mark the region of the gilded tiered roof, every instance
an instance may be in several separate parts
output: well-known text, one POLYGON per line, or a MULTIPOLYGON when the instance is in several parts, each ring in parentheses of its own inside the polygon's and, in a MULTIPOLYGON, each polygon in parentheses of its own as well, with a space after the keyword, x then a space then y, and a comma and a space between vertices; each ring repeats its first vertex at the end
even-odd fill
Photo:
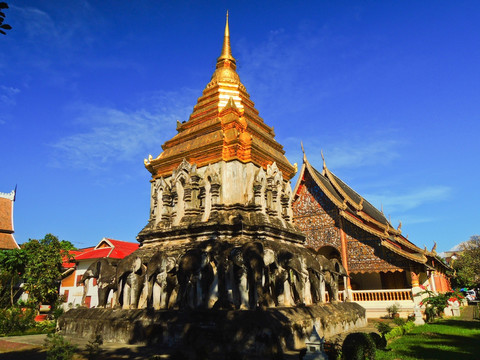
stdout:
POLYGON ((155 159, 145 160, 145 165, 154 178, 169 176, 184 158, 190 163, 194 163, 199 167, 218 162, 236 160, 246 163, 251 162, 266 169, 267 165, 275 162, 282 173, 284 178, 288 180, 294 176, 295 172, 294 168, 285 157, 283 147, 274 138, 273 128, 265 124, 236 72, 236 61, 231 52, 228 18, 228 13, 221 56, 217 59, 216 67, 211 79, 198 100, 188 121, 177 124, 178 134, 162 145, 163 152, 155 159))

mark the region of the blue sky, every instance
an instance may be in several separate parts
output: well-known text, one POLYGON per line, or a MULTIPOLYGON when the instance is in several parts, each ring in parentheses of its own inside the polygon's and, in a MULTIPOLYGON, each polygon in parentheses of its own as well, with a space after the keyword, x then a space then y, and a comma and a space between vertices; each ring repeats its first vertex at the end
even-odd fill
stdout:
POLYGON ((132 242, 146 223, 149 211, 149 172, 144 168, 143 158, 161 153, 161 145, 175 134, 176 120, 186 120, 211 76, 222 46, 225 12, 229 10, 232 48, 241 78, 266 123, 274 127, 277 140, 284 145, 289 161, 301 164, 301 140, 310 162, 320 170, 322 163, 319 149, 323 149, 329 169, 389 216, 395 227, 401 220, 403 233, 419 246, 431 248, 435 240, 441 252, 479 232, 479 205, 480 35, 480 4, 476 1, 239 1, 45 1, 10 1, 5 20, 14 28, 0 39, 0 192, 9 192, 18 184, 14 215, 16 240, 20 243, 52 233, 81 247, 95 244, 104 236, 132 242))

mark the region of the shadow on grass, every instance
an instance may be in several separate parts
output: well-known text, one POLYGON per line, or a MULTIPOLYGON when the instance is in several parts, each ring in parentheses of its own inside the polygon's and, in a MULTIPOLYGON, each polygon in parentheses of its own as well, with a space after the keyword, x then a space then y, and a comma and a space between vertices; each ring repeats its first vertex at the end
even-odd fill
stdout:
POLYGON ((404 335, 402 338, 398 339, 391 344, 391 355, 384 352, 382 358, 404 358, 430 360, 453 360, 463 360, 480 359, 480 333, 451 334, 444 332, 450 332, 455 329, 462 331, 462 329, 469 330, 474 332, 480 330, 480 323, 473 321, 444 320, 437 323, 425 326, 424 329, 419 328, 420 331, 404 335), (442 332, 441 326, 444 327, 442 332))
POLYGON ((45 360, 46 358, 46 353, 43 349, 39 348, 34 348, 36 349, 27 349, 15 351, 12 351, 4 353, 0 353, 0 359, 5 360, 16 360, 20 359, 37 360, 45 360))

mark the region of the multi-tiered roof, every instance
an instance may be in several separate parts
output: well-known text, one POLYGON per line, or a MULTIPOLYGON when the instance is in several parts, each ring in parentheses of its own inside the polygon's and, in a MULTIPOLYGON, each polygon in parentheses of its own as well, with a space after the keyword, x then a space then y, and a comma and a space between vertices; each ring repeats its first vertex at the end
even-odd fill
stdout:
POLYGON ((14 231, 13 216, 13 207, 15 199, 15 189, 11 193, 0 193, 0 249, 14 249, 19 248, 18 244, 17 244, 13 235, 14 231))

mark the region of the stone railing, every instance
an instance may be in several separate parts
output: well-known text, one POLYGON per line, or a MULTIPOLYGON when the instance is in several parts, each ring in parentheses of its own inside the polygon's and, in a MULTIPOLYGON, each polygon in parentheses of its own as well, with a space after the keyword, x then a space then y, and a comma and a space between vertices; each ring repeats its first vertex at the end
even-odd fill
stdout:
POLYGON ((352 290, 352 301, 413 301, 412 289, 393 289, 389 290, 383 289, 385 290, 352 290))

